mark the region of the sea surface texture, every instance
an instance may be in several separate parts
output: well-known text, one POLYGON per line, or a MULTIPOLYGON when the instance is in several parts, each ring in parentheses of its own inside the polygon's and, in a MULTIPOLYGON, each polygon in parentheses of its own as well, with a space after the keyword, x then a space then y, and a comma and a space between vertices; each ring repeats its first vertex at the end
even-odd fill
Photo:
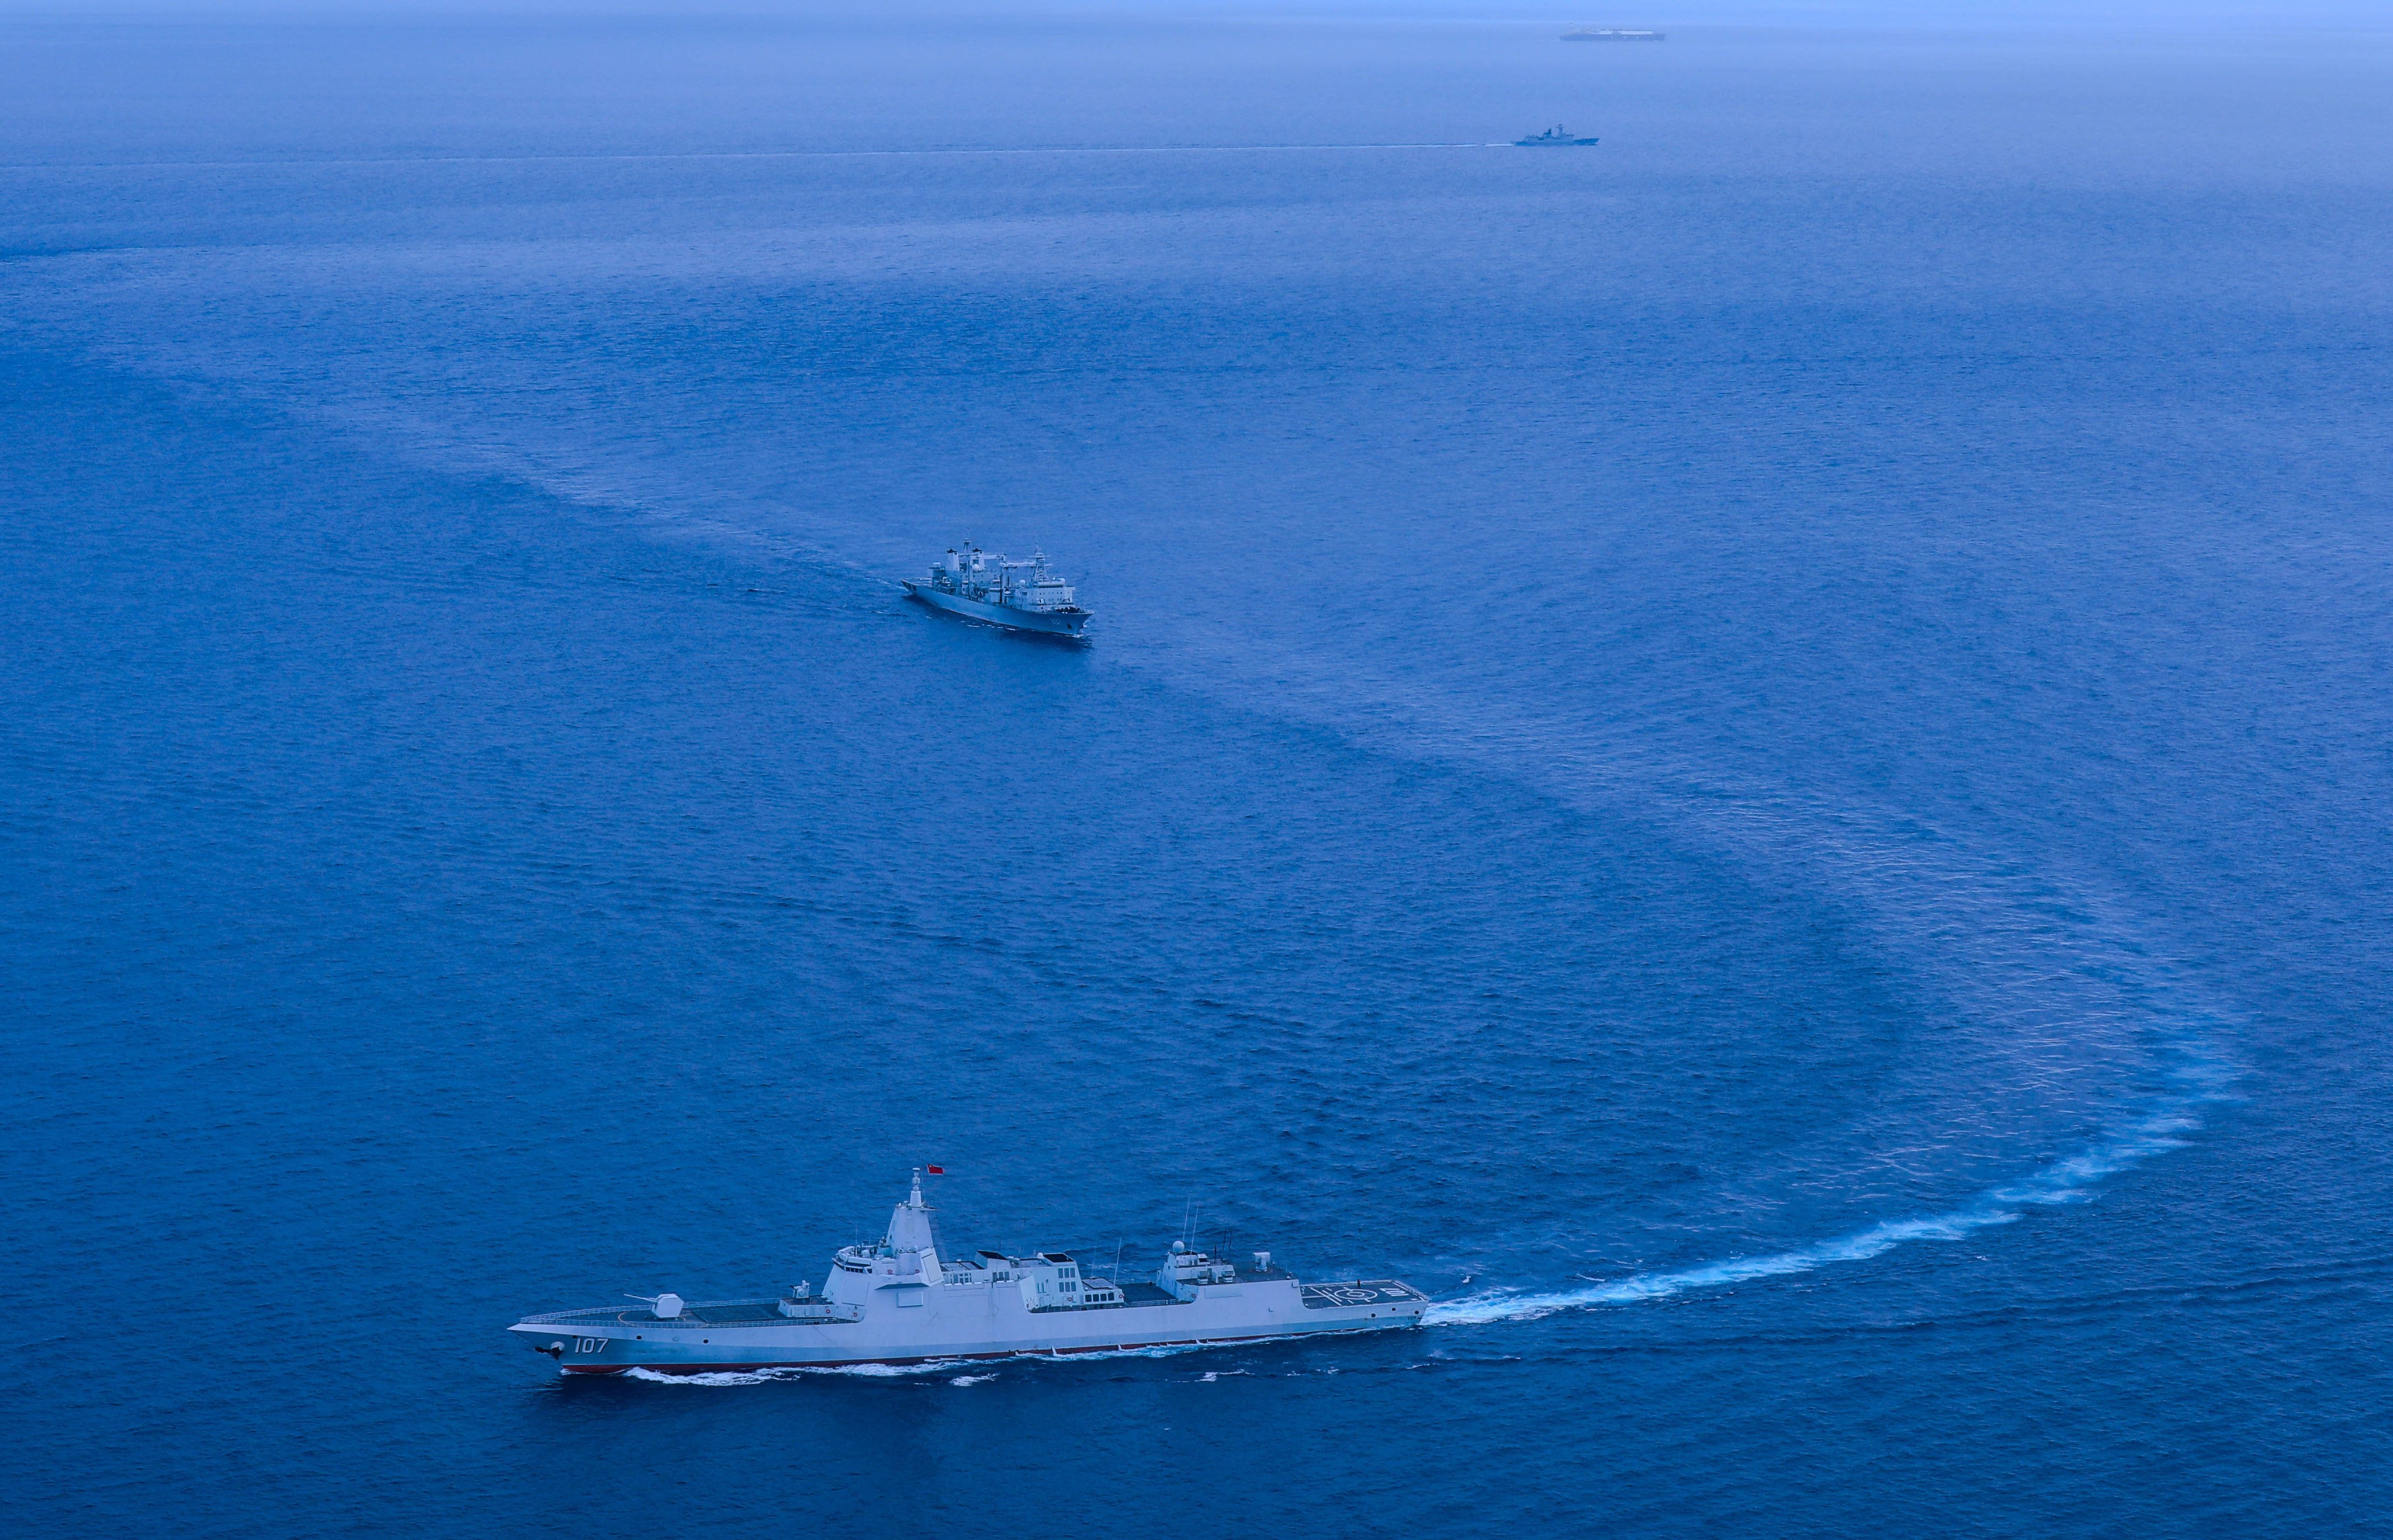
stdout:
POLYGON ((923 26, 0 28, 0 1106, 9 1532, 33 1536, 789 1536, 835 1533, 2318 1536, 2360 1533, 2393 1503, 2393 47, 2384 36, 1672 31, 1663 46, 1563 46, 1547 25, 952 23, 923 26), (1401 1274, 1438 1298, 1427 1328, 1367 1340, 922 1370, 567 1382, 503 1334, 517 1315, 650 1294, 766 1296, 872 1236, 922 1162, 949 1245, 1058 1248, 1137 1274, 1183 1232, 1321 1277, 1401 1274), (896 582, 960 540, 1055 559, 1099 617, 1085 649, 1026 641, 912 607, 896 582), (1596 148, 1511 149, 1558 121, 1596 148))

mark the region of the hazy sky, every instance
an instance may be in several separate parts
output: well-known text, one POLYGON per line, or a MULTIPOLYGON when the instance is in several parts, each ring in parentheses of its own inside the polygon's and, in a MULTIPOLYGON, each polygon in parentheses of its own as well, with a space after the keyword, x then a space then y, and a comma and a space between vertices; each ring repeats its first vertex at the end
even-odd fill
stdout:
POLYGON ((667 0, 0 0, 0 19, 315 20, 381 20, 548 18, 581 16, 722 17, 865 20, 912 16, 1262 17, 1389 17, 1658 25, 1720 23, 1999 27, 2023 24, 2134 28, 2299 22, 2383 29, 2393 21, 2393 0, 1935 0, 1907 4, 1895 0, 690 0, 679 5, 667 0))

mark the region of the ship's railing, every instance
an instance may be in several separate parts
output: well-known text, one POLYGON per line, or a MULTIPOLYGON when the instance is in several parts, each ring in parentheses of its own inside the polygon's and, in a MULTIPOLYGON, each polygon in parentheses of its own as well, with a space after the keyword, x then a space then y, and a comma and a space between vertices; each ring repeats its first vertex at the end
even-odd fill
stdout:
POLYGON ((861 1320, 864 1312, 860 1306, 809 1302, 800 1305, 801 1313, 793 1316, 778 1313, 778 1301, 740 1300, 685 1305, 682 1316, 661 1320, 644 1311, 583 1310, 543 1313, 524 1317, 517 1325, 635 1325, 646 1330, 693 1330, 792 1324, 837 1323, 851 1324, 861 1320), (703 1320, 698 1312, 735 1306, 761 1306, 776 1309, 771 1317, 714 1321, 703 1320))

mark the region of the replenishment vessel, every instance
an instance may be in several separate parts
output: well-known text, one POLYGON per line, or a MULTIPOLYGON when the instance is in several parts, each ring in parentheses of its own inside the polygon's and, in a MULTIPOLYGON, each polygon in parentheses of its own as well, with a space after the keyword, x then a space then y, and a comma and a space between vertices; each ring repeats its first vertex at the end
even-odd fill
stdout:
POLYGON ((1024 562, 1010 561, 1000 554, 993 557, 968 543, 961 551, 950 548, 923 579, 904 580, 903 585, 910 596, 937 608, 1022 632, 1079 637, 1092 616, 1077 603, 1074 587, 1049 569, 1043 551, 1024 562))
POLYGON ((919 1169, 880 1243, 842 1247, 821 1289, 799 1283, 777 1299, 688 1303, 676 1295, 631 1296, 638 1304, 531 1315, 508 1329, 569 1375, 619 1375, 634 1368, 676 1375, 784 1368, 827 1368, 1190 1348, 1418 1326, 1431 1301, 1424 1293, 1398 1280, 1304 1283, 1257 1251, 1249 1269, 1176 1240, 1149 1281, 1093 1276, 1080 1257, 1061 1250, 1019 1257, 982 1249, 967 1257, 947 1255, 937 1243, 919 1169))

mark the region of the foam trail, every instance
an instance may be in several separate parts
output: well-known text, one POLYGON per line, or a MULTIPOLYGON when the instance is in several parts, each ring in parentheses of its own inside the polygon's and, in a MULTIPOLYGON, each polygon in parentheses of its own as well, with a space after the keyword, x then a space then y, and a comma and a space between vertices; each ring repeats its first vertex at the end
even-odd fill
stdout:
POLYGON ((1873 1259, 1911 1241, 1954 1241, 1983 1229, 2015 1221, 2027 1207, 2085 1201, 2092 1185, 2143 1160, 2184 1145, 2187 1135, 2201 1126, 2203 1105, 2226 1099, 2236 1067, 2199 1034, 2179 1043, 2167 1076, 2177 1089, 2112 1129, 2088 1148, 1990 1189, 1958 1207, 1934 1214, 1884 1221, 1806 1246, 1749 1258, 1734 1258, 1677 1271, 1640 1273, 1575 1290, 1536 1293, 1497 1290, 1434 1305, 1423 1316, 1424 1325, 1472 1325, 1532 1320, 1563 1311, 1622 1305, 1873 1259))
MULTIPOLYGON (((953 1375, 957 1369, 970 1369, 984 1361, 953 1358, 909 1364, 866 1364, 817 1366, 767 1366, 761 1369, 665 1374, 640 1367, 627 1368, 621 1378, 687 1387, 748 1387, 826 1376, 874 1378, 913 1378, 927 1376, 953 1375)), ((1067 1359, 1031 1351, 1010 1355, 1006 1363, 1082 1362, 1126 1358, 1164 1358, 1208 1350, 1208 1343, 1071 1352, 1067 1359)), ((993 1372, 951 1377, 949 1385, 969 1386, 995 1378, 993 1372)))
POLYGON ((1424 1323, 1451 1325, 1530 1319, 1560 1311, 1617 1305, 1868 1259, 1912 1241, 1952 1240, 2014 1220, 2029 1207, 2085 1201, 2105 1178, 2182 1145, 2238 1077, 2232 1019, 2196 984, 2146 951, 2136 921, 2083 882, 2020 860, 1975 853, 1967 836, 1922 816, 1821 801, 1779 784, 1717 773, 1598 726, 1561 771, 1552 754, 1562 727, 1482 698, 1461 704, 1415 682, 1367 686, 1350 667, 1330 673, 1300 651, 1268 652, 1244 640, 1206 650, 1206 662, 1240 689, 1242 706, 1267 694, 1289 713, 1388 754, 1510 777, 1569 805, 1664 815, 1762 870, 1811 875, 1823 890, 1850 896, 1895 958, 1905 957, 1965 1017, 1978 1024, 1979 1059, 2008 1073, 1985 1087, 2029 1111, 2073 1079, 2127 1076, 2151 1089, 2113 1100, 2078 1152, 1999 1181, 1952 1208, 1876 1222, 1807 1246, 1558 1291, 1487 1291, 1432 1306, 1424 1323))
MULTIPOLYGON (((1531 1318, 1562 1310, 1619 1304, 1866 1259, 1915 1240, 1952 1240, 2015 1220, 2028 1207, 2082 1200, 2105 1177, 2180 1145, 2233 1076, 2226 1024, 2135 940, 2140 926, 2062 875, 1972 850, 1966 835, 1899 812, 1822 803, 1782 786, 1719 773, 1610 729, 1580 727, 1582 750, 1558 768, 1553 753, 1563 725, 1482 698, 1461 703, 1413 683, 1372 682, 1304 655, 1256 646, 1254 637, 1227 633, 1178 644, 1184 667, 1171 666, 1172 645, 1124 659, 1251 710, 1259 697, 1375 751, 1510 777, 1569 805, 1658 815, 1767 870, 1812 879, 1876 917, 1890 955, 1914 954, 1914 967, 1981 1028, 1984 1094, 2012 1098, 2024 1116, 2079 1079, 2134 1074, 2140 1060, 2168 1090, 2117 1104, 2081 1151, 1987 1188, 1954 1208, 1875 1223, 1804 1246, 1563 1291, 1484 1293, 1434 1306, 1426 1319, 1448 1324, 1531 1318), (2098 1021, 2089 990, 2113 1001, 2110 1022, 2098 1021)), ((700 516, 678 497, 627 493, 617 467, 582 468, 491 436, 353 403, 311 413, 372 437, 412 445, 434 463, 463 463, 583 506, 634 514, 652 529, 779 555, 868 590, 878 581, 853 561, 784 535, 767 540, 717 516, 700 516)))

